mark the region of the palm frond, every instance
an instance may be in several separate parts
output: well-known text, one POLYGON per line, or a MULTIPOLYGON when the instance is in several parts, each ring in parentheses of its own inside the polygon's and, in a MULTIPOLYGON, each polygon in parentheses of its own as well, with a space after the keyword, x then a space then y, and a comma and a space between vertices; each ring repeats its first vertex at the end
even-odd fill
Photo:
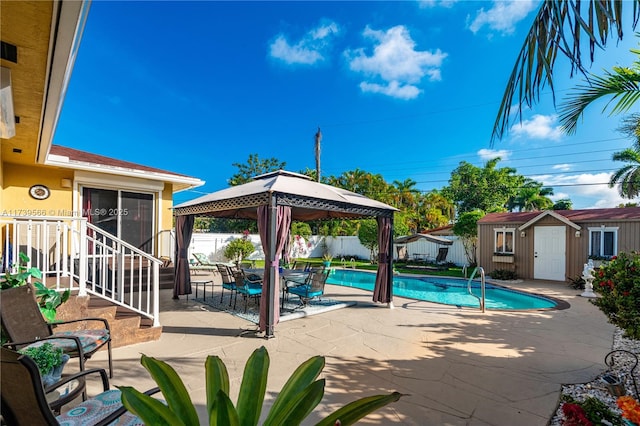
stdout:
MULTIPOLYGON (((539 100, 540 91, 548 85, 552 93, 555 105, 555 100, 553 76, 553 68, 559 52, 567 58, 571 64, 571 77, 577 72, 587 75, 582 60, 583 37, 587 36, 591 63, 594 61, 595 47, 604 48, 610 38, 619 40, 623 39, 623 6, 630 3, 619 0, 549 0, 542 3, 520 50, 506 86, 494 125, 491 137, 491 145, 497 139, 501 139, 509 128, 514 118, 521 122, 523 105, 530 107, 539 100), (516 113, 512 116, 512 107, 516 107, 516 113)), ((633 17, 632 26, 635 30, 640 13, 640 0, 633 0, 633 17)))

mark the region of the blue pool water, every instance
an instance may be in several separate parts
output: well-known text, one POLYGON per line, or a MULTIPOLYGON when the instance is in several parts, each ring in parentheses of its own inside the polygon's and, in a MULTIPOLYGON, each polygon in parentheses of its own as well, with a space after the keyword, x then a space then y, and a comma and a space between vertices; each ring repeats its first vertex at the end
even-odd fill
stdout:
MULTIPOLYGON (((467 280, 462 279, 438 277, 394 276, 393 283, 393 294, 397 296, 451 305, 470 307, 479 307, 479 300, 468 293, 467 280)), ((553 300, 539 296, 492 285, 486 284, 485 300, 487 309, 510 310, 544 309, 553 308, 557 305, 553 300)), ((331 284, 357 288, 372 291, 375 283, 375 274, 363 271, 334 269, 328 278, 326 284, 331 284)), ((472 291, 475 295, 480 296, 480 281, 472 281, 472 291)))

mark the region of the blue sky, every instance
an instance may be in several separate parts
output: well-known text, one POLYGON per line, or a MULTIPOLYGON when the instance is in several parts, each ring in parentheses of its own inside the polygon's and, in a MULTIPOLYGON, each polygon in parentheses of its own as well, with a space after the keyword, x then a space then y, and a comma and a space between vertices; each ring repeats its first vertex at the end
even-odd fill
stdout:
MULTIPOLYGON (((174 195, 178 203, 227 187, 227 181, 238 169, 231 164, 245 162, 250 154, 285 161, 292 172, 314 167, 314 135, 319 125, 323 132, 321 164, 323 175, 337 175, 357 168, 382 175, 388 183, 413 179, 420 190, 441 189, 461 160, 480 166, 495 155, 501 155, 501 164, 554 188, 554 199, 571 197, 575 208, 613 207, 623 201, 606 183, 612 171, 621 165, 610 160, 613 153, 631 145, 617 130, 621 117, 602 115, 603 101, 589 108, 575 136, 560 134, 550 92, 546 89, 537 105, 524 113, 524 123, 515 125, 503 139, 490 146, 491 132, 504 87, 539 3, 534 1, 272 2, 121 2, 93 1, 56 133, 54 143, 197 177, 207 182, 203 187, 174 195)), ((598 74, 614 65, 630 65, 635 57, 628 51, 639 44, 629 24, 624 41, 596 52, 597 61, 590 69, 598 74)), ((555 75, 559 103, 583 78, 570 78, 567 62, 561 59, 555 75)))

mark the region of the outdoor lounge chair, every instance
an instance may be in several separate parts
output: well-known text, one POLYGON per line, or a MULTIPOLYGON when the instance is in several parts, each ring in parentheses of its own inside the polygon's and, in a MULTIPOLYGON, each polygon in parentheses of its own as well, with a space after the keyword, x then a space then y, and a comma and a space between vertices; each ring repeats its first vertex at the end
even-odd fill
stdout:
POLYGON ((447 257, 449 248, 447 247, 442 247, 440 248, 439 248, 437 256, 435 261, 437 265, 445 262, 447 257))
MULTIPOLYGON (((117 424, 142 424, 141 420, 126 410, 120 401, 120 390, 109 390, 109 382, 105 369, 96 369, 86 370, 64 378, 50 388, 44 389, 37 365, 30 357, 2 347, 0 353, 1 377, 0 375, 1 414, 7 425, 57 425, 61 424, 96 425, 108 425, 115 421, 123 422, 117 424), (96 396, 85 401, 63 414, 58 416, 50 406, 56 402, 54 398, 58 395, 56 389, 62 390, 65 385, 77 380, 84 387, 86 380, 90 375, 99 375, 102 380, 103 392, 96 396), (47 400, 48 395, 54 397, 47 400)), ((155 388, 145 393, 149 395, 156 393, 159 389, 155 388)))
POLYGON ((324 293, 325 284, 329 274, 329 269, 324 269, 316 271, 310 273, 309 278, 305 284, 295 286, 287 287, 285 292, 297 295, 300 299, 302 307, 303 306, 307 305, 309 301, 314 298, 320 298, 324 293))
MULTIPOLYGON (((258 280, 259 277, 247 277, 243 270, 238 270, 234 273, 236 284, 236 292, 242 295, 244 299, 245 305, 244 312, 248 311, 247 310, 248 302, 249 297, 253 297, 257 300, 260 296, 262 292, 262 280, 258 280)), ((235 302, 234 304, 234 310, 235 308, 235 302)))
POLYGON ((35 295, 35 290, 31 284, 2 290, 0 297, 0 317, 2 326, 10 341, 4 345, 14 350, 32 346, 39 346, 46 342, 62 348, 65 353, 72 357, 78 357, 80 370, 84 371, 84 362, 105 345, 107 345, 108 351, 109 376, 113 377, 112 355, 110 330, 108 320, 101 318, 86 318, 50 323, 46 322, 40 311, 35 295), (54 328, 62 324, 79 323, 77 322, 99 323, 98 328, 69 331, 53 332, 54 328))
POLYGON ((211 262, 205 254, 201 253, 192 253, 193 258, 192 262, 190 266, 190 271, 196 272, 199 271, 208 271, 212 272, 217 270, 217 263, 211 262))

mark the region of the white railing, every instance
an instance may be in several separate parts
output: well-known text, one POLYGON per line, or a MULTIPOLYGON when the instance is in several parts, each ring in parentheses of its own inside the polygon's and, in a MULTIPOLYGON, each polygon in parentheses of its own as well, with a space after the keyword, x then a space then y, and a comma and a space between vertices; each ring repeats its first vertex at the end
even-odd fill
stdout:
POLYGON ((2 235, 2 260, 0 267, 3 271, 8 268, 15 272, 18 265, 20 252, 29 256, 28 268, 35 267, 41 270, 47 285, 60 291, 68 289, 77 290, 79 295, 94 294, 152 319, 154 326, 159 326, 159 269, 162 261, 87 222, 86 218, 66 217, 16 217, 0 217, 0 228, 2 235))

